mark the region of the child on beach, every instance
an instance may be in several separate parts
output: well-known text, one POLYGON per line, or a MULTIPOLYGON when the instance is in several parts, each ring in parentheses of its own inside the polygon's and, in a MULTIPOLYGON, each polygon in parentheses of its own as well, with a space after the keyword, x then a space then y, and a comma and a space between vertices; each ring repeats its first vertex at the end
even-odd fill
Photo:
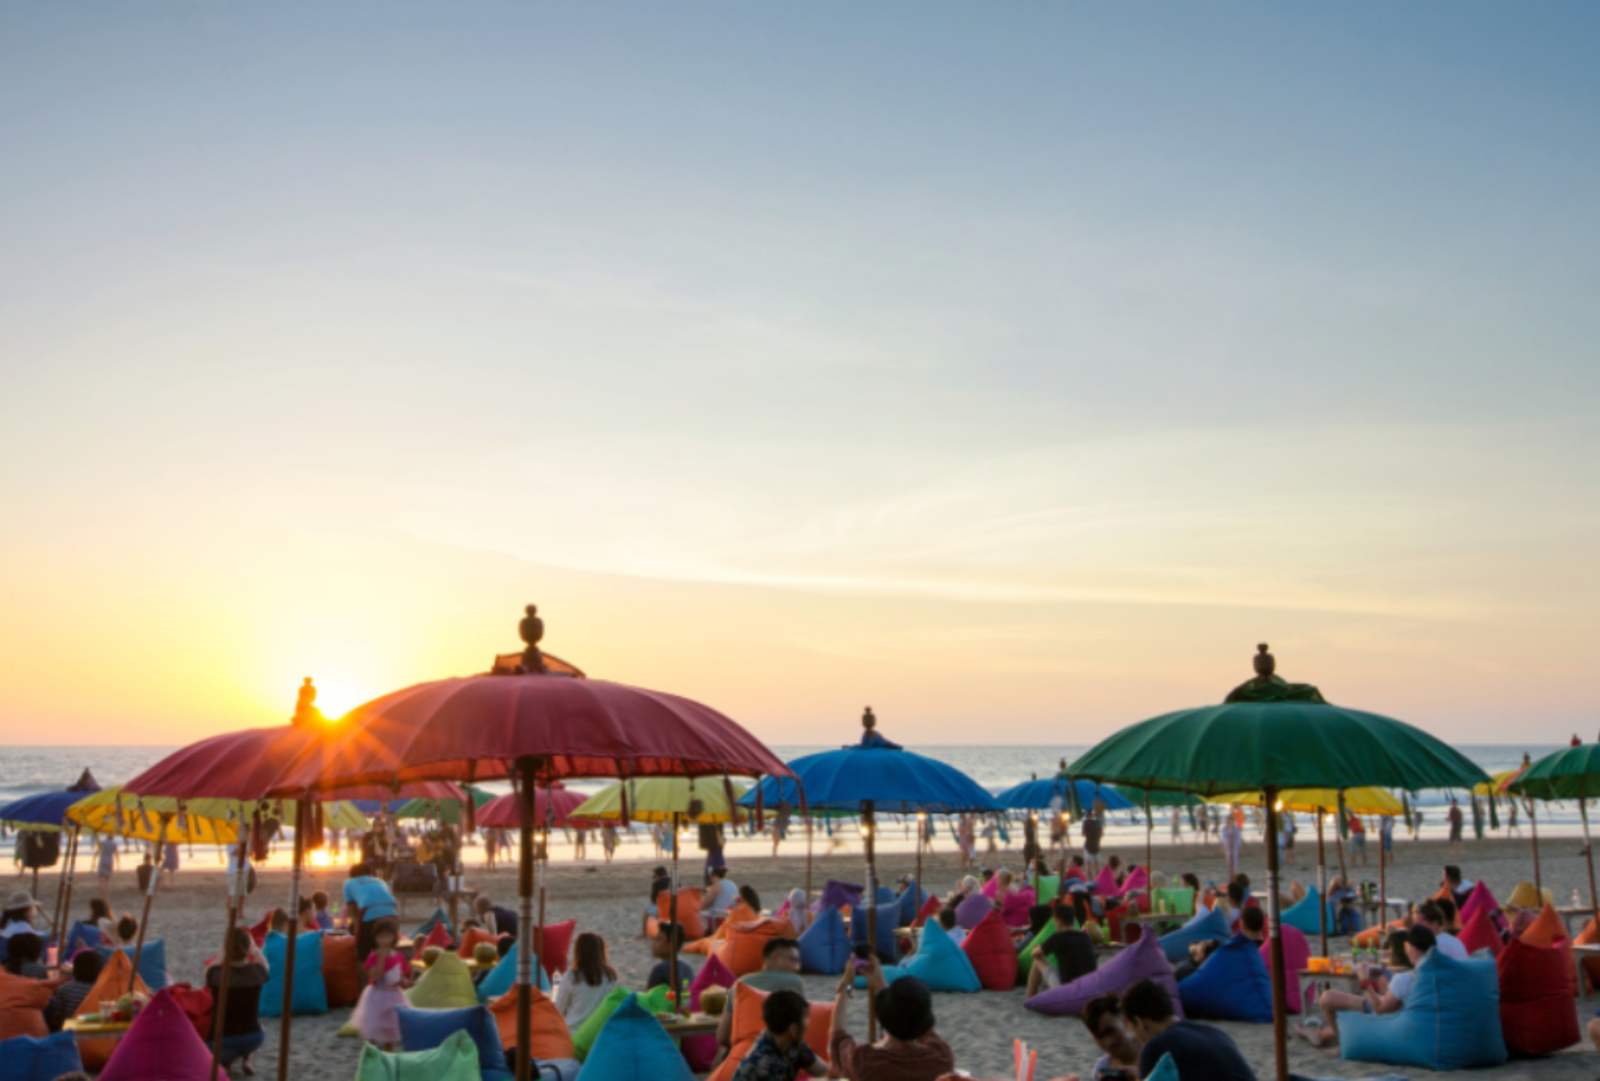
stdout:
POLYGON ((334 921, 328 909, 330 898, 326 891, 317 890, 310 896, 314 909, 314 919, 317 928, 325 931, 334 929, 334 921))
POLYGON ((402 987, 408 965, 397 949, 398 930, 392 921, 382 920, 374 930, 374 949, 366 961, 369 982, 351 1016, 363 1039, 380 1045, 382 1050, 389 1051, 401 1040, 397 1008, 407 1002, 402 987))

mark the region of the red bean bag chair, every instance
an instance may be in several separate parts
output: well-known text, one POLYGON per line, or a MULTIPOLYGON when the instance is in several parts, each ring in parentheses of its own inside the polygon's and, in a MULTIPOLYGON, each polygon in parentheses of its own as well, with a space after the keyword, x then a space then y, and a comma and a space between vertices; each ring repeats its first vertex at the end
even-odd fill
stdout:
POLYGON ((985 990, 1008 991, 1015 987, 1018 970, 1017 952, 1009 931, 999 911, 992 911, 967 934, 960 947, 965 952, 985 990))
POLYGON ((248 929, 250 934, 258 949, 264 946, 267 934, 270 930, 272 912, 268 911, 258 923, 248 929))
POLYGON ((536 927, 534 931, 534 947, 538 958, 552 980, 560 973, 564 973, 568 967, 571 942, 575 934, 576 920, 570 920, 562 923, 550 924, 541 929, 536 927))
POLYGON ((921 927, 928 919, 936 917, 942 906, 942 902, 936 897, 930 896, 913 922, 912 927, 921 927))
POLYGON ((170 989, 165 989, 151 999, 113 1051, 105 1068, 98 1076, 103 1081, 207 1081, 212 1072, 211 1050, 196 1032, 187 1014, 174 998, 170 989))
POLYGON ((1466 923, 1458 938, 1470 955, 1482 949, 1488 949, 1497 959, 1505 947, 1504 941, 1487 912, 1479 908, 1466 923))
MULTIPOLYGON (((1304 1012, 1300 979, 1298 973, 1306 968, 1311 952, 1305 934, 1297 928, 1285 925, 1281 927, 1285 968, 1283 979, 1289 1012, 1297 1014, 1304 1012)), ((1273 940, 1269 936, 1260 946, 1260 955, 1270 975, 1272 970, 1271 944, 1273 940)))
POLYGON ((207 989, 194 989, 186 982, 168 985, 173 999, 184 1012, 194 1026, 198 1035, 204 1040, 211 1036, 214 1001, 212 994, 207 989))
POLYGON ((452 938, 448 930, 442 922, 435 924, 418 946, 419 950, 436 947, 442 950, 449 950, 452 944, 452 938))
POLYGON ((1525 940, 1513 940, 1505 947, 1496 960, 1500 991, 1499 1009, 1505 1044, 1512 1055, 1532 1056, 1552 1054, 1577 1044, 1581 1037, 1573 1005, 1574 994, 1572 971, 1568 951, 1561 947, 1532 945, 1525 940))
POLYGON ((357 958, 356 939, 353 935, 341 935, 325 934, 323 938, 323 974, 329 1009, 352 1007, 356 1004, 363 989, 362 972, 357 958))

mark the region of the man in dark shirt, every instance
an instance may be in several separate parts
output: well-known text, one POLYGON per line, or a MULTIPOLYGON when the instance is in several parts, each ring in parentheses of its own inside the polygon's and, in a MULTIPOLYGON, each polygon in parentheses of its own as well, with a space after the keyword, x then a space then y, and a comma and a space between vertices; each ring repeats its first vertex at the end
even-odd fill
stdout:
POLYGON ((809 1005, 802 994, 790 990, 779 990, 769 995, 762 1003, 762 1013, 766 1028, 734 1072, 732 1081, 795 1081, 801 1073, 817 1077, 826 1076, 827 1068, 805 1041, 810 1012, 809 1005))
POLYGON ((1122 1011, 1134 1035, 1142 1044, 1139 1060, 1139 1076, 1148 1078, 1165 1055, 1170 1055, 1182 1081, 1256 1081, 1255 1075, 1230 1037, 1219 1029, 1202 1024, 1176 1019, 1170 994, 1165 988, 1148 978, 1134 984, 1123 994, 1122 1011))
POLYGON ((1077 928, 1077 913, 1073 906, 1064 902, 1057 902, 1052 909, 1054 932, 1039 945, 1033 948, 1026 993, 1029 999, 1042 990, 1069 982, 1096 969, 1096 959, 1093 943, 1087 933, 1077 928))
POLYGON ((65 1020, 71 1018, 91 991, 100 974, 103 962, 99 954, 92 950, 83 950, 73 957, 71 981, 57 988, 44 1012, 45 1019, 50 1032, 60 1032, 65 1020))
MULTIPOLYGON (((670 970, 674 951, 681 950, 683 933, 681 924, 669 921, 660 924, 656 935, 651 944, 652 954, 657 960, 648 977, 647 990, 658 986, 671 984, 670 970)), ((697 971, 684 956, 677 958, 680 993, 685 993, 697 971)))
POLYGON ((1104 825, 1099 818, 1091 816, 1085 819, 1082 825, 1082 829, 1084 844, 1084 854, 1089 862, 1091 871, 1097 871, 1099 864, 1099 854, 1104 825))

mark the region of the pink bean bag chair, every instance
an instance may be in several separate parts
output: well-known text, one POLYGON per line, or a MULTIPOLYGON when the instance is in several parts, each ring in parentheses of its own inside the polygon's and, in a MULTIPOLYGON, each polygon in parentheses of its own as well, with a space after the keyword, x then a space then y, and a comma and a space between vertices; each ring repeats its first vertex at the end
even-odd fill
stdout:
POLYGON ((151 999, 117 1046, 105 1068, 99 1075, 100 1081, 207 1081, 212 1067, 210 1050, 197 1033, 189 1017, 168 991, 164 990, 151 999))
MULTIPOLYGON (((712 987, 732 988, 737 981, 737 977, 714 955, 709 957, 689 985, 690 1008, 694 1012, 700 1012, 700 1000, 702 991, 712 987)), ((718 1050, 715 1034, 684 1037, 680 1043, 682 1053, 691 1071, 698 1074, 710 1071, 718 1050)))
MULTIPOLYGON (((1288 1008, 1291 1013, 1299 1014, 1304 1012, 1300 980, 1297 974, 1306 968, 1311 952, 1305 934, 1296 927, 1282 926, 1285 972, 1283 978, 1288 1008)), ((1271 941, 1270 937, 1260 946, 1260 954, 1270 976, 1272 970, 1271 941)))
POLYGON ((1012 891, 1006 898, 1001 910, 1002 920, 1009 927, 1029 927, 1029 911, 1037 903, 1036 892, 1031 886, 1024 889, 1012 891))
POLYGON ((1128 874, 1119 891, 1122 895, 1137 890, 1148 890, 1148 876, 1146 868, 1141 866, 1135 868, 1128 874))
POLYGON ((999 887, 998 876, 990 878, 982 887, 981 891, 984 896, 992 901, 995 897, 999 887))
POLYGON ((1121 890, 1116 881, 1115 875, 1109 865, 1104 867, 1092 884, 1095 894, 1102 898, 1115 898, 1120 896, 1121 890))
POLYGON ((1172 998, 1179 1017, 1184 1016, 1172 967, 1167 960, 1157 935, 1143 936, 1137 943, 1124 949, 1097 970, 1071 982, 1046 991, 1024 1002, 1028 1009, 1051 1016, 1080 1016, 1085 1005, 1091 1000, 1108 992, 1120 994, 1139 980, 1147 978, 1153 979, 1167 989, 1172 998))
POLYGON ((1491 925, 1503 937, 1508 928, 1499 904, 1486 882, 1480 879, 1460 909, 1459 918, 1464 929, 1477 913, 1483 912, 1491 925))
POLYGON ((984 990, 1009 991, 1016 985, 1018 966, 1017 952, 1009 931, 999 911, 992 910, 970 931, 959 947, 967 956, 984 990))
POLYGON ((1482 949, 1488 949, 1497 959, 1506 946, 1500 932, 1493 923, 1489 913, 1480 908, 1465 922, 1458 939, 1470 955, 1482 949))

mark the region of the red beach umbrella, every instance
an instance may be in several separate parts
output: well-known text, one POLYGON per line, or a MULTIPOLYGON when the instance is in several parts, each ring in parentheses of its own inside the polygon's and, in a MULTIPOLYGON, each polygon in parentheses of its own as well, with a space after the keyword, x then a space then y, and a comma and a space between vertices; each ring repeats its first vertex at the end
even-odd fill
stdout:
MULTIPOLYGON (((548 789, 541 786, 536 789, 534 816, 536 821, 549 823, 559 828, 569 827, 569 814, 587 799, 583 794, 564 789, 548 789), (553 812, 546 806, 553 803, 553 812)), ((493 799, 477 811, 476 824, 481 828, 518 828, 520 821, 520 799, 516 792, 493 799)))

